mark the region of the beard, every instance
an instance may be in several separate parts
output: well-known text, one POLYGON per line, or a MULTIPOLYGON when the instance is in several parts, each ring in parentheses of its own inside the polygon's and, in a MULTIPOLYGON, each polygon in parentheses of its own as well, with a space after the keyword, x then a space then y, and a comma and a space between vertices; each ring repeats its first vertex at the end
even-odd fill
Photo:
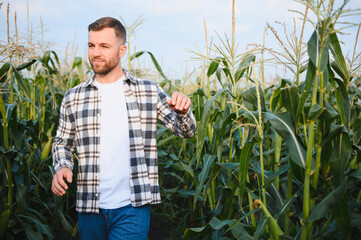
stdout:
POLYGON ((106 75, 110 72, 119 64, 119 60, 115 59, 112 59, 109 61, 99 58, 91 58, 93 59, 89 59, 89 61, 95 74, 102 75, 106 75), (95 60, 102 61, 100 62, 105 64, 94 63, 95 60))

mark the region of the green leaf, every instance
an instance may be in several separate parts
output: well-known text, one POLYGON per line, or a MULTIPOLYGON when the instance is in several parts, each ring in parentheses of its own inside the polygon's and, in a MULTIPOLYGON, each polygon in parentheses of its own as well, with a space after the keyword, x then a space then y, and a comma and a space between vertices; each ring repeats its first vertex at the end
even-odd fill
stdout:
POLYGON ((185 231, 184 235, 184 239, 191 239, 191 240, 196 238, 197 237, 205 235, 204 232, 210 229, 208 224, 204 225, 206 226, 201 227, 191 228, 187 228, 185 231))
POLYGON ((360 120, 359 118, 354 121, 353 121, 352 125, 353 135, 353 142, 354 144, 358 144, 360 142, 361 138, 361 118, 360 120))
POLYGON ((350 174, 350 176, 355 178, 361 180, 361 166, 359 167, 354 171, 350 174))
POLYGON ((307 70, 306 79, 301 90, 301 97, 300 97, 297 109, 297 111, 295 120, 297 121, 300 117, 304 110, 304 106, 306 101, 310 94, 310 90, 314 81, 316 74, 316 69, 314 65, 313 65, 311 61, 309 61, 307 70))
POLYGON ((3 211, 1 215, 0 224, 0 237, 2 237, 8 224, 8 220, 10 215, 10 209, 7 209, 3 211))
POLYGON ((223 68, 218 68, 216 72, 216 75, 217 79, 221 85, 223 89, 224 87, 225 89, 225 87, 222 81, 222 74, 223 68))
POLYGON ((204 187, 204 185, 209 176, 209 173, 211 169, 211 167, 217 156, 213 155, 211 155, 206 154, 203 158, 203 165, 202 170, 198 177, 198 181, 197 186, 195 192, 193 207, 194 210, 196 206, 196 203, 200 194, 204 187))
MULTIPOLYGON (((234 213, 234 209, 233 209, 228 206, 233 206, 234 204, 235 197, 233 196, 235 195, 234 190, 226 186, 228 184, 222 183, 218 184, 223 186, 218 187, 220 193, 218 199, 216 206, 214 209, 214 217, 220 216, 220 218, 225 219, 229 219, 234 213)), ((217 168, 216 173, 217 175, 221 170, 222 169, 218 169, 217 168)), ((216 179, 212 179, 211 181, 216 181, 216 179)))
POLYGON ((298 198, 300 193, 302 189, 301 187, 300 189, 289 198, 286 200, 278 214, 275 215, 276 220, 277 219, 281 216, 285 214, 291 207, 294 201, 298 198))
POLYGON ((17 205, 16 212, 19 213, 24 213, 26 208, 26 204, 27 202, 26 200, 27 196, 27 192, 28 188, 25 186, 21 184, 16 184, 18 185, 16 189, 16 197, 17 205))
POLYGON ((42 62, 47 65, 50 59, 50 57, 51 51, 46 51, 41 59, 41 63, 42 62))
MULTIPOLYGON (((29 61, 21 64, 16 67, 17 70, 19 71, 23 69, 27 68, 33 65, 37 60, 38 59, 30 59, 29 61)), ((2 76, 1 74, 0 76, 2 76)))
POLYGON ((221 163, 217 162, 216 164, 225 169, 228 171, 233 171, 235 170, 239 167, 239 163, 221 163))
POLYGON ((43 238, 42 234, 40 232, 36 231, 33 230, 31 226, 26 226, 25 229, 25 234, 26 232, 27 239, 32 240, 42 240, 43 238))
POLYGON ((270 99, 270 108, 272 112, 275 112, 279 102, 281 101, 279 101, 280 97, 280 94, 281 88, 277 88, 277 89, 273 91, 270 99))
POLYGON ((346 62, 336 33, 332 33, 331 35, 330 33, 331 51, 331 52, 335 60, 336 61, 333 61, 331 65, 332 67, 336 72, 343 80, 346 83, 348 83, 349 79, 348 78, 348 72, 346 62))
POLYGON ((280 92, 283 106, 287 109, 287 111, 291 113, 294 119, 297 120, 296 118, 298 103, 299 102, 298 87, 296 86, 287 86, 283 88, 282 88, 280 92))
POLYGON ((342 128, 345 128, 341 125, 337 124, 333 123, 334 124, 331 124, 330 130, 326 137, 323 139, 321 145, 322 147, 337 136, 342 132, 342 128))
MULTIPOLYGON (((221 129, 216 133, 218 134, 216 139, 217 151, 218 161, 221 161, 222 155, 222 143, 225 137, 226 131, 227 128, 232 126, 237 117, 236 113, 234 112, 227 116, 225 120, 223 120, 221 129)), ((240 115, 244 112, 240 110, 239 115, 240 115)))
POLYGON ((330 193, 320 202, 312 209, 310 214, 306 221, 307 222, 312 222, 326 216, 329 212, 341 198, 345 192, 346 188, 346 181, 344 181, 344 182, 330 193))
POLYGON ((30 97, 30 93, 29 88, 27 84, 24 80, 21 75, 12 64, 11 70, 10 71, 14 74, 15 78, 17 81, 18 86, 22 89, 24 93, 26 98, 28 99, 32 99, 30 97))
POLYGON ((327 102, 325 102, 324 106, 324 110, 320 116, 319 119, 326 120, 330 120, 335 118, 339 115, 331 105, 327 102))
POLYGON ((330 41, 328 36, 327 33, 324 33, 325 39, 321 42, 319 38, 319 33, 318 35, 317 31, 321 32, 322 31, 329 32, 329 30, 327 29, 318 29, 313 32, 313 33, 310 39, 307 44, 308 49, 307 50, 309 56, 314 66, 318 67, 319 65, 319 70, 323 72, 327 69, 327 67, 329 59, 329 53, 328 48, 330 44, 330 41))
POLYGON ((231 73, 230 70, 229 66, 226 60, 224 59, 223 58, 222 62, 225 67, 225 68, 222 69, 225 74, 230 80, 230 81, 233 85, 233 78, 231 73))
POLYGON ((350 215, 349 210, 347 198, 344 194, 336 203, 333 209, 333 214, 336 219, 336 222, 338 227, 341 231, 344 237, 344 239, 352 239, 352 231, 350 215))
POLYGON ((346 132, 342 132, 341 134, 333 139, 334 145, 330 162, 331 166, 331 172, 333 176, 332 180, 335 184, 337 186, 343 182, 347 165, 350 158, 352 146, 350 141, 350 137, 346 132))
POLYGON ((1 95, 0 96, 0 112, 2 116, 3 120, 4 118, 4 123, 5 123, 9 122, 7 120, 7 114, 6 114, 7 112, 5 106, 5 104, 1 95))
POLYGON ((3 82, 3 78, 4 80, 5 81, 7 74, 8 70, 9 71, 11 64, 12 63, 7 62, 3 64, 0 69, 0 82, 3 82))
POLYGON ((215 217, 213 217, 209 223, 209 225, 212 229, 217 230, 221 229, 228 225, 229 225, 229 226, 233 224, 238 220, 231 219, 233 220, 226 220, 222 221, 215 217))
POLYGON ((282 138, 284 142, 285 142, 287 146, 289 151, 289 155, 292 161, 294 161, 299 167, 305 168, 306 158, 306 151, 304 147, 298 140, 295 131, 294 124, 292 118, 288 112, 276 114, 269 112, 267 112, 262 114, 264 121, 270 121, 271 125, 282 138))
POLYGON ((167 143, 172 140, 177 138, 177 136, 173 135, 171 135, 169 136, 164 139, 160 140, 157 144, 158 147, 163 145, 167 143))
POLYGON ((276 90, 272 91, 272 93, 270 101, 270 108, 272 112, 275 112, 277 106, 280 101, 279 101, 281 97, 281 89, 283 89, 286 85, 291 86, 292 84, 290 80, 286 79, 281 79, 281 83, 280 85, 276 90))
POLYGON ((33 217, 28 216, 24 215, 17 215, 21 218, 27 220, 32 223, 33 223, 37 230, 44 234, 50 238, 53 238, 53 236, 48 225, 46 224, 41 223, 39 220, 33 217))
POLYGON ((261 207, 265 215, 265 217, 269 218, 269 224, 271 232, 273 239, 278 239, 279 236, 283 235, 283 232, 279 226, 277 222, 270 213, 267 208, 263 203, 262 201, 258 200, 255 201, 261 206, 261 207))
POLYGON ((82 58, 80 57, 75 57, 72 65, 71 72, 74 68, 78 67, 79 68, 82 64, 82 58))
POLYGON ((219 64, 224 58, 220 57, 216 57, 210 64, 208 68, 207 75, 208 79, 212 74, 213 76, 214 71, 215 73, 218 68, 219 64))
POLYGON ((199 164, 199 162, 203 148, 205 140, 206 135, 208 130, 209 119, 212 112, 212 107, 215 100, 223 94, 227 92, 227 90, 225 89, 221 89, 217 91, 217 92, 212 98, 207 101, 205 107, 204 107, 200 123, 198 127, 197 128, 197 135, 198 133, 197 142, 197 167, 199 164))
POLYGON ((265 179, 265 188, 267 188, 270 184, 274 183, 274 180, 281 175, 286 172, 290 168, 289 164, 285 164, 287 165, 283 165, 277 172, 275 172, 272 174, 268 176, 267 175, 267 179, 265 179))
MULTIPOLYGON (((253 87, 247 90, 242 93, 243 99, 251 104, 256 108, 254 109, 258 109, 258 104, 256 87, 253 87)), ((261 104, 261 111, 263 112, 267 111, 267 109, 263 92, 263 90, 259 87, 260 98, 261 104)))
POLYGON ((256 240, 260 238, 265 231, 268 223, 269 223, 270 218, 268 217, 263 216, 263 217, 257 225, 256 231, 253 237, 256 240))
POLYGON ((135 53, 131 56, 130 57, 131 62, 132 60, 139 57, 145 53, 147 51, 139 51, 135 53))
POLYGON ((255 61, 256 57, 257 56, 253 55, 249 54, 244 57, 238 66, 238 68, 235 74, 235 81, 238 82, 240 78, 244 75, 244 73, 249 67, 251 63, 251 62, 255 61))
POLYGON ((307 118, 311 121, 316 121, 323 112, 325 109, 326 108, 321 108, 321 106, 320 105, 316 103, 317 104, 312 105, 312 106, 309 111, 308 113, 308 117, 307 118))
POLYGON ((45 186, 36 175, 32 172, 30 172, 30 173, 32 177, 35 181, 38 185, 39 183, 39 186, 43 188, 45 191, 47 188, 45 186))
MULTIPOLYGON (((138 52, 137 52, 130 57, 130 60, 134 60, 132 59, 137 58, 139 57, 145 53, 148 53, 151 58, 152 61, 159 74, 163 77, 166 82, 170 82, 168 78, 165 75, 162 70, 162 69, 154 56, 151 52, 147 51, 140 51, 138 52)), ((160 84, 162 86, 166 84, 160 84)))
POLYGON ((251 156, 254 144, 253 140, 249 142, 247 142, 241 150, 240 156, 239 159, 239 186, 240 190, 239 197, 241 200, 245 191, 246 182, 248 174, 249 163, 251 156))
POLYGON ((227 231, 230 230, 235 238, 239 240, 251 240, 253 239, 244 228, 241 223, 237 221, 236 223, 229 227, 227 231))
POLYGON ((329 80, 334 87, 337 103, 337 104, 342 122, 346 127, 348 130, 349 126, 351 113, 351 107, 350 102, 348 98, 348 95, 345 84, 340 79, 334 78, 329 80), (337 83, 338 87, 334 84, 332 84, 333 79, 336 83, 337 83))
POLYGON ((58 208, 57 210, 57 215, 60 219, 60 221, 65 230, 68 234, 70 236, 71 236, 74 229, 73 228, 71 225, 66 219, 63 213, 64 212, 61 212, 58 208))
POLYGON ((189 165, 186 164, 181 161, 179 161, 181 165, 186 172, 191 175, 193 179, 196 179, 196 177, 192 167, 193 163, 194 162, 190 161, 189 165))

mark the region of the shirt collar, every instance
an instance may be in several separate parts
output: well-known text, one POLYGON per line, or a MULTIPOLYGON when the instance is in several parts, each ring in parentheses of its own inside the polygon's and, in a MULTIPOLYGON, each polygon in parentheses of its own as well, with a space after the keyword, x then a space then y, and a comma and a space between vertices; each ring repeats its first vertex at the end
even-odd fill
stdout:
MULTIPOLYGON (((125 79, 124 77, 124 81, 130 80, 133 83, 137 82, 136 81, 135 77, 125 69, 122 69, 126 77, 125 79)), ((90 85, 94 87, 95 75, 94 73, 85 83, 85 87, 86 87, 90 85)))

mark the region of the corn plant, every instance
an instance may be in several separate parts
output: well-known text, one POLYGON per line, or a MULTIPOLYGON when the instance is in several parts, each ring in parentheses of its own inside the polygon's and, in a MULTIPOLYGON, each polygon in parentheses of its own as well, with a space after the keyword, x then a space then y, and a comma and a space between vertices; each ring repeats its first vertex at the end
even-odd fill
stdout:
MULTIPOLYGON (((360 192, 358 188, 360 172, 359 161, 359 110, 359 90, 360 78, 356 71, 361 67, 354 64, 358 59, 349 60, 353 67, 347 66, 347 62, 342 52, 335 27, 340 16, 344 14, 353 14, 353 10, 345 10, 346 2, 335 10, 332 1, 304 2, 307 11, 311 11, 318 16, 314 32, 306 45, 309 61, 305 62, 298 58, 294 58, 295 74, 292 80, 283 79, 277 84, 267 88, 263 85, 262 58, 259 63, 261 72, 258 77, 254 66, 256 52, 237 55, 234 50, 235 43, 229 43, 228 38, 222 42, 223 48, 215 45, 212 49, 222 56, 211 59, 206 54, 196 54, 201 58, 210 60, 207 73, 208 78, 215 74, 222 87, 208 97, 206 92, 199 88, 192 96, 194 111, 199 125, 196 140, 196 155, 185 154, 183 150, 166 168, 173 166, 172 174, 178 176, 172 186, 178 190, 177 197, 185 200, 173 204, 182 204, 182 209, 186 208, 193 198, 192 213, 183 215, 192 227, 185 231, 184 238, 214 239, 293 238, 309 239, 331 237, 350 239, 358 234, 360 230, 357 223, 360 219, 359 210, 360 192), (240 92, 237 82, 241 78, 255 86, 240 92)), ((296 57, 301 55, 301 41, 296 41, 299 45, 295 47, 296 57)), ((161 153, 174 152, 172 143, 161 153)), ((165 155, 164 161, 172 156, 165 155)), ((306 13, 303 18, 305 23, 307 18, 306 13)))

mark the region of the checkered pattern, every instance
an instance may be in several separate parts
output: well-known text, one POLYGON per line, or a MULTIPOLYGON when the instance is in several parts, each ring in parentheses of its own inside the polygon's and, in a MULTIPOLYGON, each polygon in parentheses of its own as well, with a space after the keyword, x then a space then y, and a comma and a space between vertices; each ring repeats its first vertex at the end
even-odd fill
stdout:
MULTIPOLYGON (((131 202, 134 207, 150 204, 160 203, 160 193, 158 179, 157 148, 156 137, 158 119, 176 135, 187 138, 192 137, 196 129, 196 123, 191 110, 184 117, 170 110, 167 103, 168 94, 155 82, 134 77, 124 69, 127 78, 124 82, 124 89, 129 121, 130 153, 130 174, 131 202)), ((78 157, 77 196, 76 211, 85 212, 99 213, 99 173, 100 113, 100 99, 98 89, 93 85, 94 77, 88 80, 69 90, 65 95, 60 109, 59 124, 52 150, 54 171, 57 171, 64 166, 73 169, 74 162, 73 155, 75 149, 78 157)))

